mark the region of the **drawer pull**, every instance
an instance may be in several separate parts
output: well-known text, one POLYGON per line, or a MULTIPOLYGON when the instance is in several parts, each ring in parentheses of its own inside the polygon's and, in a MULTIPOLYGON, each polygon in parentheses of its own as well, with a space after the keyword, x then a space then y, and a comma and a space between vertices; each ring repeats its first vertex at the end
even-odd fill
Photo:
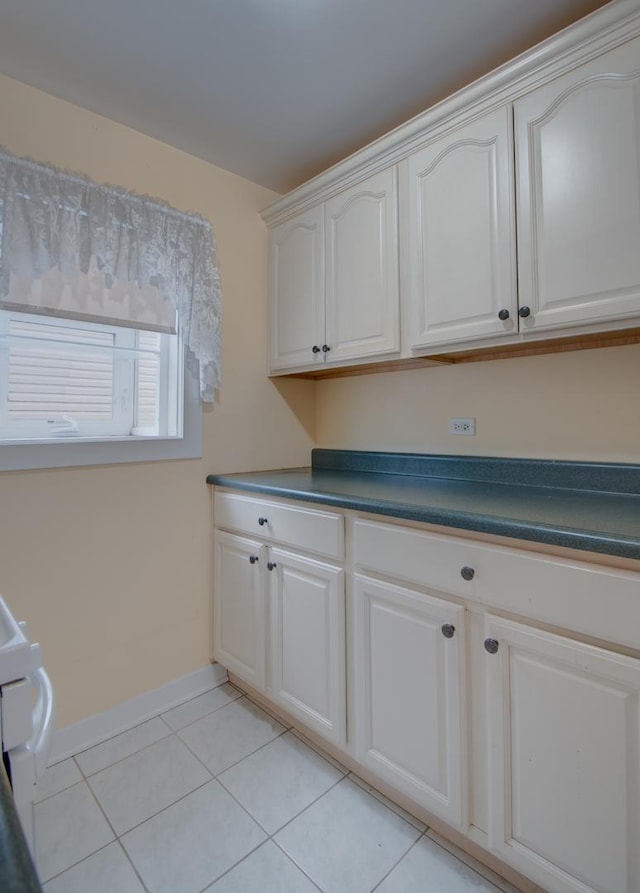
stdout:
POLYGON ((259 561, 259 557, 255 555, 250 555, 249 558, 249 563, 253 565, 259 561))
POLYGON ((461 574, 462 578, 466 581, 470 581, 474 578, 475 572, 474 568, 468 566, 464 566, 461 570, 461 574))
POLYGON ((312 348, 312 352, 315 354, 320 353, 321 349, 318 345, 314 345, 312 348))
POLYGON ((269 561, 268 563, 267 561, 267 567, 269 571, 273 571, 277 566, 276 562, 269 561))
POLYGON ((484 646, 486 651, 490 654, 496 654, 499 649, 499 642, 495 639, 491 638, 487 638, 484 642, 484 646))
POLYGON ((498 316, 501 321, 505 321, 509 319, 510 315, 510 314, 509 310, 505 308, 506 309, 501 309, 498 314, 498 316))
POLYGON ((449 639, 453 638, 455 631, 455 627, 451 624, 442 624, 441 631, 444 637, 449 639))
POLYGON ((265 517, 259 517, 258 520, 258 524, 261 526, 263 526, 268 523, 268 519, 265 517))

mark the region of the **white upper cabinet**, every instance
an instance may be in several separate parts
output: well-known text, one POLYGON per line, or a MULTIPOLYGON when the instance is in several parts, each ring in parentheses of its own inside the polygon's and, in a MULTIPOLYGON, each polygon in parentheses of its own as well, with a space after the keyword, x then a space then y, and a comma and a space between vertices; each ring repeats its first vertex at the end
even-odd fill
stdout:
POLYGON ((270 228, 271 274, 271 372, 275 374, 450 353, 602 333, 640 328, 640 25, 636 0, 618 0, 430 109, 278 201, 262 213, 270 228))
POLYGON ((344 365, 348 362, 400 352, 399 321, 398 242, 396 168, 391 167, 270 229, 269 242, 270 268, 270 372, 311 369, 327 364, 344 365))
POLYGON ((418 349, 517 332, 517 307, 513 197, 513 145, 511 107, 503 107, 443 136, 410 156, 406 163, 406 200, 404 218, 407 227, 409 252, 409 348, 418 349))
POLYGON ((548 329, 640 316, 640 39, 636 39, 548 83, 515 103, 515 132, 517 152, 518 240, 520 305, 530 308, 530 315, 520 323, 522 331, 548 329))
POLYGON ((284 369, 323 362, 322 346, 324 342, 324 211, 321 204, 302 213, 271 230, 269 236, 270 274, 270 366, 272 370, 284 369))
POLYGON ((327 201, 325 209, 327 267, 326 292, 326 344, 329 348, 327 362, 364 357, 372 357, 399 351, 399 302, 396 169, 389 168, 327 201))

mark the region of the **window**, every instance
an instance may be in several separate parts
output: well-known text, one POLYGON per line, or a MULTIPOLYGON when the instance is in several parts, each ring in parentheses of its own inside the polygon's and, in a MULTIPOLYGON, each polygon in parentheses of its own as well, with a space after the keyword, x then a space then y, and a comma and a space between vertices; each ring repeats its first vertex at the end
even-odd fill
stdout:
POLYGON ((98 185, 85 177, 0 151, 0 470, 10 470, 201 456, 202 404, 213 403, 219 383, 221 330, 221 296, 215 242, 210 222, 202 217, 117 187, 98 185))
POLYGON ((177 397, 182 391, 182 367, 177 335, 0 310, 0 441, 46 442, 69 438, 91 439, 157 437, 176 437, 182 434, 181 401, 177 397))

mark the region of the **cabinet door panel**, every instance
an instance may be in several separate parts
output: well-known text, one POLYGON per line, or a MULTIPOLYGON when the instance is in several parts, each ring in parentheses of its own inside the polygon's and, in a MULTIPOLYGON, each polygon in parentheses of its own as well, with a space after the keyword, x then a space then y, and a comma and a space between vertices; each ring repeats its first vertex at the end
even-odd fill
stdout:
POLYGON ((510 109, 503 108, 463 127, 413 154, 407 161, 408 189, 411 348, 417 349, 443 343, 463 341, 513 332, 517 327, 517 309, 513 197, 512 125, 510 109), (498 316, 500 310, 507 310, 510 316, 503 322, 498 316))
POLYGON ((356 758, 386 780, 431 811, 459 827, 463 821, 462 700, 464 696, 464 609, 441 600, 356 575, 354 590, 354 746, 356 758), (440 629, 445 622, 456 629, 452 638, 446 638, 440 629))
POLYGON ((399 350, 399 301, 396 172, 394 168, 382 172, 326 202, 326 245, 327 253, 326 324, 327 342, 330 349, 327 359, 333 361, 391 353, 399 350))
POLYGON ((490 782, 489 844, 499 855, 554 893, 632 893, 640 888, 638 849, 637 845, 640 765, 639 730, 640 661, 507 621, 489 617, 486 634, 499 642, 499 653, 487 656, 489 702, 490 782))
POLYGON ((339 568, 309 559, 298 557, 277 549, 271 549, 270 560, 276 566, 271 572, 271 697, 317 732, 337 744, 345 743, 346 699, 344 606, 344 586, 343 573, 339 568))
POLYGON ((324 340, 324 227, 323 206, 318 206, 271 230, 269 237, 270 271, 270 370, 275 370, 323 363, 324 357, 321 351, 313 353, 313 345, 320 347, 324 340))
POLYGON ((265 648, 266 626, 264 579, 260 571, 264 558, 264 549, 259 542, 217 531, 215 540, 214 609, 214 657, 228 669, 259 690, 264 690, 266 669, 265 648), (251 563, 250 556, 258 557, 258 562, 251 563))
POLYGON ((640 40, 636 40, 533 92, 514 104, 518 169, 518 236, 520 271, 520 303, 530 306, 532 313, 522 327, 524 331, 640 315, 640 40))

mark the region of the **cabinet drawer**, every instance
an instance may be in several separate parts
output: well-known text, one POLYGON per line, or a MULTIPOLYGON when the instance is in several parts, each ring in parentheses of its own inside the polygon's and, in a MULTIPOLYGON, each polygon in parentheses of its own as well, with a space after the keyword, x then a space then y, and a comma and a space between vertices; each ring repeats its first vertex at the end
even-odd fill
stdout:
POLYGON ((354 559, 357 567, 431 590, 439 591, 558 627, 640 650, 640 574, 577 561, 542 556, 514 548, 496 546, 400 526, 357 520, 354 535, 354 559), (474 573, 470 580, 463 579, 463 568, 471 569, 474 573))
POLYGON ((463 567, 471 566, 474 555, 472 549, 467 548, 464 540, 428 533, 417 529, 366 521, 356 521, 354 535, 354 561, 358 568, 374 572, 423 587, 433 588, 443 592, 466 597, 474 597, 473 581, 464 580, 461 573, 463 567))
POLYGON ((344 518, 338 514, 225 492, 216 492, 214 502, 215 527, 249 534, 262 540, 301 549, 306 552, 340 561, 344 559, 344 518))

